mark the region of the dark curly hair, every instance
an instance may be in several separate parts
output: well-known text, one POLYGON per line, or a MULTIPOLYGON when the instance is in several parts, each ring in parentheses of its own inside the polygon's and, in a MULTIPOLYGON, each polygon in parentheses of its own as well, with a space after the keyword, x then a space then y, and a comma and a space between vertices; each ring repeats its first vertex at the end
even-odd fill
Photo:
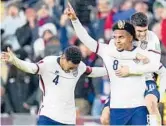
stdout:
POLYGON ((130 20, 131 24, 133 24, 135 26, 145 27, 148 26, 148 18, 145 14, 141 12, 138 12, 132 15, 130 20))
POLYGON ((75 46, 70 46, 65 49, 63 54, 64 54, 68 62, 69 61, 70 61, 74 64, 79 64, 82 59, 82 54, 79 48, 75 46))

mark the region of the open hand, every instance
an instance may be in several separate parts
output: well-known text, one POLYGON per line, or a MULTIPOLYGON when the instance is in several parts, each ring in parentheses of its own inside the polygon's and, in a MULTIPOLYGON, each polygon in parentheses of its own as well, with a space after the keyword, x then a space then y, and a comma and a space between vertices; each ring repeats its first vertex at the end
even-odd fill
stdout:
POLYGON ((7 52, 2 52, 0 58, 1 56, 1 61, 6 62, 12 62, 13 61, 13 57, 14 55, 10 48, 8 46, 7 48, 7 52))
POLYGON ((115 72, 116 76, 122 77, 126 77, 129 76, 129 67, 127 66, 122 66, 117 70, 115 72))
POLYGON ((136 54, 136 59, 141 61, 145 64, 149 63, 149 59, 145 56, 139 53, 136 54))

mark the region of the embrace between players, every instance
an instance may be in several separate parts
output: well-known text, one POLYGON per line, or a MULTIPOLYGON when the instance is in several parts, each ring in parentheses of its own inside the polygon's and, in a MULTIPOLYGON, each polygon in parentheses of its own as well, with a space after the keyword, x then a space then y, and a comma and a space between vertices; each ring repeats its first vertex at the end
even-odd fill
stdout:
POLYGON ((7 52, 2 52, 1 56, 1 60, 9 62, 25 72, 35 74, 39 74, 40 82, 40 87, 43 92, 43 101, 42 101, 37 124, 40 125, 61 125, 65 124, 76 125, 76 117, 74 97, 74 89, 79 78, 83 73, 90 77, 99 77, 108 75, 110 79, 110 96, 101 116, 101 123, 107 125, 145 125, 149 124, 154 126, 161 125, 161 118, 157 106, 160 96, 162 96, 166 86, 164 83, 166 82, 166 69, 160 62, 160 49, 155 47, 161 45, 157 37, 153 32, 148 30, 148 21, 146 16, 142 13, 137 13, 132 16, 130 23, 125 21, 119 21, 115 23, 112 29, 113 31, 113 39, 110 40, 109 44, 105 44, 99 43, 89 36, 77 17, 70 3, 64 12, 72 22, 75 31, 79 39, 93 52, 97 53, 103 60, 105 67, 87 67, 81 60, 81 52, 77 47, 73 46, 68 47, 61 56, 48 56, 36 64, 37 63, 31 63, 18 59, 8 47, 7 52), (161 84, 160 94, 156 87, 155 81, 153 79, 153 71, 160 75, 160 86, 161 84))

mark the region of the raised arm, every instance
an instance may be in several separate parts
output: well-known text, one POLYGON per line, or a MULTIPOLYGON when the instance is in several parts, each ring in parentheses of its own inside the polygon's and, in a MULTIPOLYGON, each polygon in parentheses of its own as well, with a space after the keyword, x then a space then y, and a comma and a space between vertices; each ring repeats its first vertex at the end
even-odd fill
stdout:
POLYGON ((82 25, 77 17, 75 12, 70 3, 68 3, 68 7, 66 8, 64 13, 68 16, 69 19, 71 19, 74 29, 79 39, 93 52, 96 52, 98 44, 97 45, 97 41, 96 41, 91 37, 90 36, 82 25))
POLYGON ((33 74, 36 74, 38 70, 38 66, 34 63, 32 63, 21 60, 15 56, 13 52, 11 51, 9 47, 7 48, 7 52, 2 52, 1 55, 1 60, 12 64, 14 65, 19 69, 25 72, 33 74))

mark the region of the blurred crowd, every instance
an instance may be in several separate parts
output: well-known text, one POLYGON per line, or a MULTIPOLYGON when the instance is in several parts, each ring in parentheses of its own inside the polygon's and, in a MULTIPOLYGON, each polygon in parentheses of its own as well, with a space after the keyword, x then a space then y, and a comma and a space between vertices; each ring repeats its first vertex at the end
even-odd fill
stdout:
MULTIPOLYGON (((5 52, 6 47, 10 47, 20 59, 32 62, 37 62, 44 57, 50 55, 61 55, 64 49, 65 48, 70 45, 75 45, 79 47, 83 55, 83 61, 89 66, 103 66, 103 63, 100 57, 90 51, 87 47, 83 45, 77 37, 66 15, 63 14, 64 9, 67 5, 67 0, 1 0, 0 7, 1 5, 1 50, 5 52)), ((108 43, 112 36, 112 25, 119 20, 129 20, 132 14, 136 12, 142 12, 148 15, 149 23, 149 29, 155 32, 161 42, 162 57, 161 62, 166 66, 166 29, 166 5, 166 0, 70 0, 70 1, 76 12, 78 17, 89 33, 92 37, 102 43, 108 43)), ((42 93, 41 92, 38 85, 38 76, 25 73, 17 69, 13 66, 9 64, 1 63, 1 113, 33 113, 34 108, 37 110, 39 106, 42 93)), ((76 103, 78 114, 83 115, 99 116, 102 110, 105 97, 109 94, 109 81, 107 77, 92 79, 82 75, 76 87, 75 92, 76 103)))

